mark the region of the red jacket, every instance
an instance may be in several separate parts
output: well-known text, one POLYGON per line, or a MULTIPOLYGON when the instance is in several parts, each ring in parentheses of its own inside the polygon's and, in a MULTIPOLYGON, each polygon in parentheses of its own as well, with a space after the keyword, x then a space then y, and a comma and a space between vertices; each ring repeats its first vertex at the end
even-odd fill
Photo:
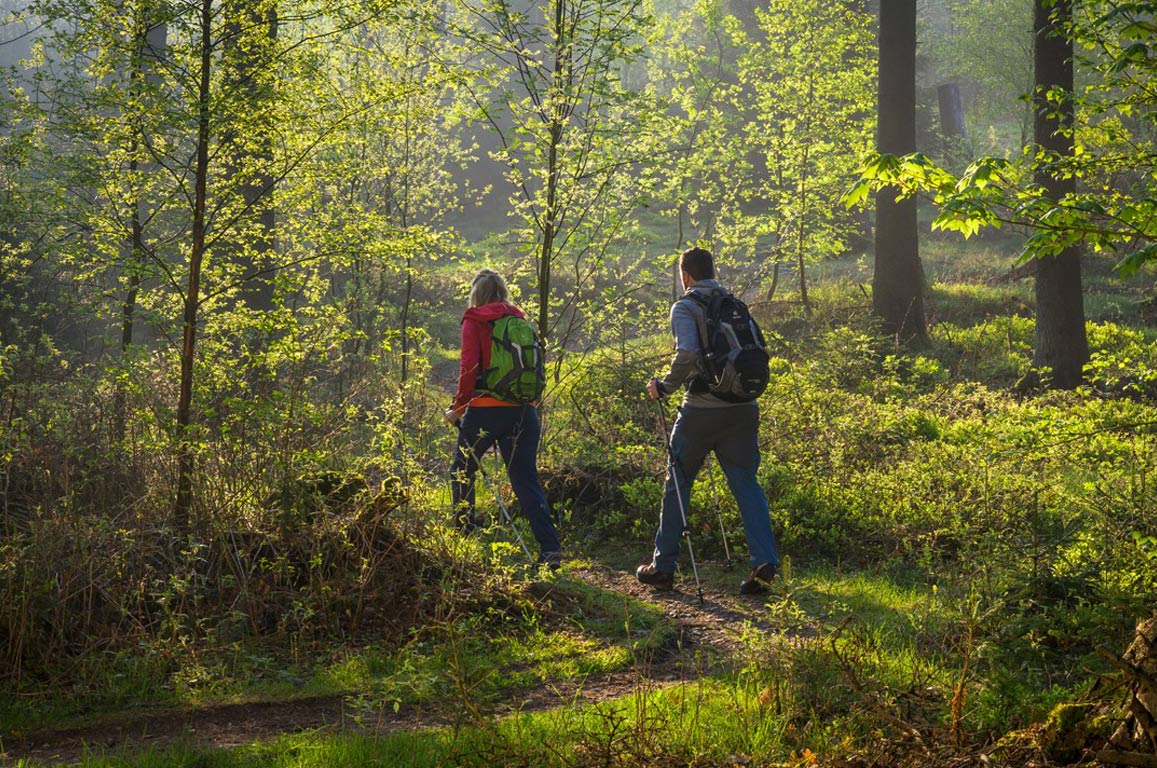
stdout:
POLYGON ((509 315, 525 318, 525 314, 509 302, 494 302, 489 304, 467 309, 462 318, 460 370, 453 405, 454 410, 461 412, 469 405, 506 406, 515 405, 476 392, 479 375, 490 366, 491 322, 509 315))

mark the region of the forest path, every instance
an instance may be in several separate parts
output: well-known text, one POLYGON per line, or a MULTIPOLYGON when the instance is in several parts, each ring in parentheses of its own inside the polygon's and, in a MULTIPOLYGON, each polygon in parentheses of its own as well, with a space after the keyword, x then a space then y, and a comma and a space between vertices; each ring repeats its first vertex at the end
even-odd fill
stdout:
MULTIPOLYGON (((703 675, 736 664, 744 630, 778 632, 774 625, 759 617, 766 605, 760 598, 744 598, 705 586, 701 605, 692 580, 684 580, 676 590, 656 590, 638 583, 632 574, 600 565, 567 568, 562 576, 660 608, 676 628, 676 638, 650 660, 639 660, 634 667, 577 680, 548 681, 531 689, 513 691, 501 704, 473 714, 454 704, 368 708, 349 694, 120 713, 91 726, 43 731, 0 741, 0 765, 12 765, 22 759, 42 764, 72 764, 92 756, 115 751, 144 752, 182 744, 194 749, 237 747, 304 731, 377 735, 422 728, 466 724, 478 719, 616 699, 641 689, 669 686, 698 679, 703 675)), ((532 593, 545 597, 551 594, 551 582, 534 583, 532 593)))

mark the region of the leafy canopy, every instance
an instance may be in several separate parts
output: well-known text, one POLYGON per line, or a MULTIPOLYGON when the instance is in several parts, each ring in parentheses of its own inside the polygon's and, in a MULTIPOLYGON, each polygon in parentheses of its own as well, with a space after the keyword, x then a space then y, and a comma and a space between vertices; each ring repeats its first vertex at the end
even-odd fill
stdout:
POLYGON ((1054 255, 1073 245, 1083 245, 1095 251, 1121 254, 1116 270, 1124 278, 1157 258, 1157 155, 1152 150, 1157 133, 1157 22, 1157 2, 1081 3, 1068 30, 1077 51, 1078 87, 1072 95, 1055 89, 1042 95, 1046 104, 1058 106, 1071 97, 1075 106, 1074 155, 1068 158, 1033 146, 1014 159, 982 156, 957 175, 920 152, 901 157, 877 154, 868 158, 843 201, 850 207, 863 204, 872 191, 894 188, 899 196, 924 195, 939 209, 932 229, 956 231, 969 238, 985 227, 998 228, 1006 224, 1027 226, 1033 231, 1022 250, 1021 261, 1054 255), (1077 191, 1052 200, 1032 178, 1038 169, 1056 177, 1077 179, 1077 191))

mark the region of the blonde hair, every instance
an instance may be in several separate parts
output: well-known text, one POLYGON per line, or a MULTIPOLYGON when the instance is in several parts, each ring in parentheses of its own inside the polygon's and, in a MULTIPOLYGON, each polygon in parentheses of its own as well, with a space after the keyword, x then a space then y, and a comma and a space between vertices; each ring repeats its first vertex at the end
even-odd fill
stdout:
POLYGON ((477 307, 497 301, 508 301, 509 295, 505 281, 499 274, 489 269, 483 269, 472 279, 469 297, 469 307, 477 307))

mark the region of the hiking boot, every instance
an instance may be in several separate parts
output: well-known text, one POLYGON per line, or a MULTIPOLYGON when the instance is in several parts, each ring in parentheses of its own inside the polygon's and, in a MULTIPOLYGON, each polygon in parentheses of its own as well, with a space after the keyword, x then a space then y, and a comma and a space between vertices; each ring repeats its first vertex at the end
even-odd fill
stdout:
POLYGON ((638 567, 636 571, 636 578, 641 583, 661 589, 673 589, 674 583, 674 573, 660 570, 650 563, 638 567))
POLYGON ((743 595, 758 595, 767 593, 776 575, 776 566, 771 563, 764 563, 753 568, 748 578, 740 583, 739 593, 743 595))
POLYGON ((558 551, 545 552, 540 554, 537 563, 540 565, 546 565, 552 571, 556 571, 561 568, 562 560, 562 554, 558 551))

